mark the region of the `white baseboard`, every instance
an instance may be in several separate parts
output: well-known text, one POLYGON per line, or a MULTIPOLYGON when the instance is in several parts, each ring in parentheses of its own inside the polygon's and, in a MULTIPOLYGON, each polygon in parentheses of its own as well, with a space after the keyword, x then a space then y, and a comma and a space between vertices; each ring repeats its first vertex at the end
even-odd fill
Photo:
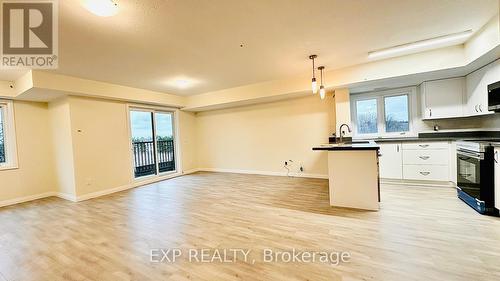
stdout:
POLYGON ((134 187, 133 185, 128 184, 126 185, 117 187, 104 190, 85 194, 77 197, 75 202, 79 202, 99 197, 103 196, 122 191, 127 190, 134 187))
POLYGON ((305 178, 328 179, 328 175, 317 174, 303 173, 291 173, 287 174, 286 172, 273 172, 269 171, 247 170, 230 169, 212 168, 199 168, 198 171, 214 172, 227 173, 250 174, 258 175, 279 176, 284 176, 304 178, 305 178))
POLYGON ((18 204, 36 200, 54 196, 58 195, 54 192, 48 192, 44 193, 33 195, 22 197, 0 201, 0 207, 3 207, 18 204))
POLYGON ((201 170, 197 168, 194 169, 188 170, 182 172, 183 175, 186 175, 198 172, 201 170))
POLYGON ((305 178, 328 179, 328 175, 300 173, 272 172, 268 171, 246 170, 231 169, 209 168, 198 168, 181 172, 183 173, 172 174, 155 178, 146 179, 121 186, 100 191, 90 193, 79 196, 76 196, 71 194, 56 192, 48 192, 40 194, 23 197, 0 201, 0 207, 8 206, 40 199, 50 197, 59 197, 59 198, 74 202, 79 202, 103 196, 122 191, 141 186, 161 181, 172 178, 190 174, 201 171, 211 172, 228 173, 249 174, 275 176, 287 176, 292 177, 305 178))
POLYGON ((56 192, 54 192, 54 196, 59 197, 59 198, 74 202, 78 202, 76 195, 64 193, 56 192))
POLYGON ((456 187, 456 184, 452 182, 431 181, 408 180, 383 179, 382 179, 379 181, 383 184, 396 185, 412 186, 433 187, 437 187, 435 186, 442 187, 456 187))

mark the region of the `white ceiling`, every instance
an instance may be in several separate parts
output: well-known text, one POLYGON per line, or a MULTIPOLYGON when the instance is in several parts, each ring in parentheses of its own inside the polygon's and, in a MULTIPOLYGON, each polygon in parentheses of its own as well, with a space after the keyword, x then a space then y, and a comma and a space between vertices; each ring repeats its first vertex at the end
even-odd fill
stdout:
MULTIPOLYGON (((369 51, 471 29, 476 31, 498 12, 498 0, 272 0, 119 0, 120 13, 112 18, 95 17, 79 5, 79 0, 60 0, 59 68, 56 73, 182 95, 189 95, 303 74, 310 70, 309 54, 315 53, 319 55, 318 61, 330 69, 366 62, 369 51), (180 89, 168 84, 178 78, 196 81, 192 88, 180 89)), ((17 75, 12 72, 0 71, 0 80, 17 75)))

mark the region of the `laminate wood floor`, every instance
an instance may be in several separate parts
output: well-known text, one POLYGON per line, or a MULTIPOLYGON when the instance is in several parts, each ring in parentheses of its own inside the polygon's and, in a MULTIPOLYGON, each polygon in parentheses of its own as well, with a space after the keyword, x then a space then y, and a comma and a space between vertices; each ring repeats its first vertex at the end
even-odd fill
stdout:
POLYGON ((327 180, 216 173, 197 173, 75 204, 55 197, 0 209, 0 280, 251 280, 500 280, 500 219, 480 215, 456 198, 455 191, 450 188, 382 185, 382 206, 380 212, 368 212, 328 207, 328 184, 327 180), (156 248, 201 249, 227 249, 232 248, 249 249, 256 262, 238 260, 233 263, 198 263, 179 258, 175 263, 153 263, 150 259, 151 250, 156 248), (334 265, 320 262, 308 263, 263 262, 261 255, 265 248, 284 251, 333 251, 350 253, 350 261, 334 265))

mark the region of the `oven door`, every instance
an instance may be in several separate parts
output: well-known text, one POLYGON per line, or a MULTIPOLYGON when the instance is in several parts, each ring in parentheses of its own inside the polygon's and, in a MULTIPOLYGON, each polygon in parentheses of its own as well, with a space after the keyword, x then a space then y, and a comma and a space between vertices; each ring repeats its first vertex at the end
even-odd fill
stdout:
POLYGON ((480 185, 481 187, 480 170, 481 162, 484 158, 483 154, 469 151, 457 150, 457 186, 463 190, 462 191, 475 198, 480 199, 480 185))

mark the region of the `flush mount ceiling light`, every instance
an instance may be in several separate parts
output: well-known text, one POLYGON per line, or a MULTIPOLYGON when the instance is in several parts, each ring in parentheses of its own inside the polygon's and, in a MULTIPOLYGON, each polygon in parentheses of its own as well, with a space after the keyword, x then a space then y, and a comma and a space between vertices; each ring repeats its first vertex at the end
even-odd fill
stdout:
POLYGON ((323 66, 319 66, 321 67, 318 67, 319 72, 320 70, 320 74, 321 80, 320 78, 321 83, 320 88, 320 98, 323 99, 324 99, 326 95, 326 91, 324 86, 323 83, 323 72, 325 67, 323 66))
POLYGON ((313 94, 316 94, 317 92, 317 82, 315 76, 315 60, 317 57, 317 55, 310 55, 309 58, 310 59, 312 60, 312 90, 313 94))
POLYGON ((383 58, 399 56, 406 54, 415 53, 427 50, 440 48, 464 43, 466 39, 470 37, 473 33, 472 29, 463 32, 451 34, 430 39, 414 42, 385 49, 377 51, 369 52, 368 57, 372 59, 385 57, 383 58))
POLYGON ((118 6, 115 0, 81 0, 82 5, 89 11, 94 14, 103 17, 107 17, 116 15, 118 12, 118 6))
POLYGON ((192 83, 190 81, 182 79, 179 79, 175 81, 175 84, 178 88, 183 89, 189 88, 192 83))
POLYGON ((199 83, 199 81, 191 79, 182 76, 180 77, 174 78, 172 79, 167 81, 166 84, 171 87, 177 88, 182 90, 185 89, 191 88, 195 85, 199 83))

